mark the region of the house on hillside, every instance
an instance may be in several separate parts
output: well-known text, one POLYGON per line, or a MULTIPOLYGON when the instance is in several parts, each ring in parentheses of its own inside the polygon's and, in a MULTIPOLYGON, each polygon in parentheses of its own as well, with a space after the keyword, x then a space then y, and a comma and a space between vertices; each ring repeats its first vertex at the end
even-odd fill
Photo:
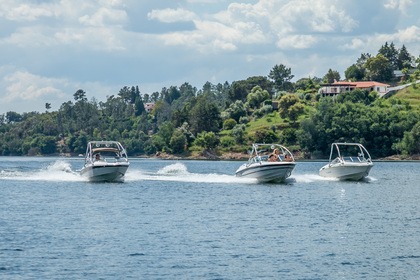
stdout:
POLYGON ((144 107, 147 113, 149 113, 154 109, 155 105, 155 103, 146 103, 145 102, 144 107))
POLYGON ((371 91, 376 91, 381 96, 385 95, 388 92, 390 85, 373 81, 366 81, 354 82, 340 81, 329 84, 322 85, 318 92, 320 94, 323 96, 331 96, 346 92, 352 91, 356 89, 366 90, 371 91))

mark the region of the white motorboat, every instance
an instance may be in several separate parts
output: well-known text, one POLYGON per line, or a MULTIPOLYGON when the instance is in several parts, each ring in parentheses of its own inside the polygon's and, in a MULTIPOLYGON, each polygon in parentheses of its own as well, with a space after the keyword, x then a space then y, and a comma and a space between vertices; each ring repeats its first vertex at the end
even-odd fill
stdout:
POLYGON ((236 172, 236 176, 240 177, 253 178, 257 179, 260 182, 284 182, 291 174, 296 164, 292 153, 284 146, 277 144, 262 144, 254 143, 252 146, 252 150, 248 162, 240 166, 236 172))
POLYGON ((364 146, 358 143, 332 143, 331 148, 329 163, 319 170, 319 174, 324 177, 336 178, 340 180, 360 180, 368 176, 369 172, 373 166, 373 163, 370 155, 364 146))
POLYGON ((129 166, 129 163, 126 151, 120 143, 116 141, 92 141, 88 143, 85 158, 85 163, 80 172, 82 176, 86 177, 89 181, 100 182, 107 182, 122 181, 125 174, 129 166))

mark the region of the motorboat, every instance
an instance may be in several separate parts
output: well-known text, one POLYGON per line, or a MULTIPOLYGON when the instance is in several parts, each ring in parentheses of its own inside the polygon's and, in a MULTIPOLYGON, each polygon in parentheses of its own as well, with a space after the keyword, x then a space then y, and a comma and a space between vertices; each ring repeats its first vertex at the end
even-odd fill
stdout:
POLYGON ((331 146, 331 150, 328 164, 324 166, 319 170, 319 174, 324 177, 335 178, 342 180, 361 180, 368 176, 369 172, 373 166, 370 154, 362 144, 356 143, 333 143, 331 146))
POLYGON ((294 157, 290 151, 285 146, 278 144, 265 144, 253 143, 249 160, 238 168, 236 172, 236 177, 255 178, 259 182, 284 182, 291 174, 296 164, 294 157))
POLYGON ((85 162, 83 167, 80 171, 80 174, 85 177, 90 181, 97 182, 108 182, 123 181, 123 178, 129 166, 129 163, 126 151, 119 141, 92 141, 88 143, 85 156, 85 162))

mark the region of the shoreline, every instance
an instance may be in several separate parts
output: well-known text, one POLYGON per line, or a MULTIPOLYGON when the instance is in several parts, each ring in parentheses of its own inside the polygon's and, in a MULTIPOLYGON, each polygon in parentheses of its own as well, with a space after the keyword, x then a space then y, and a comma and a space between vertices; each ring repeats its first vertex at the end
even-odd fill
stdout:
MULTIPOLYGON (((217 155, 212 153, 206 152, 205 154, 201 153, 196 155, 176 155, 164 153, 157 153, 154 155, 145 155, 131 156, 128 158, 141 159, 150 159, 173 160, 196 160, 219 161, 246 161, 249 159, 249 155, 242 153, 232 153, 234 152, 226 153, 221 155, 217 155)), ((394 155, 382 158, 378 158, 371 160, 374 162, 395 162, 399 161, 404 162, 415 162, 420 161, 420 154, 410 156, 406 156, 394 155)), ((50 157, 73 158, 77 158, 84 159, 84 156, 68 154, 53 154, 49 155, 20 155, 0 156, 3 157, 43 157, 47 158, 50 157)), ((307 159, 300 157, 295 157, 295 160, 299 162, 321 162, 328 161, 328 158, 307 159)))

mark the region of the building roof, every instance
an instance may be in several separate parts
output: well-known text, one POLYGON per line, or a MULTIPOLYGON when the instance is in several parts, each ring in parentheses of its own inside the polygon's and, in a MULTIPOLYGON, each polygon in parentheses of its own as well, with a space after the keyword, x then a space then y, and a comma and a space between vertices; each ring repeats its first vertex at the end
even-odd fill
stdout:
POLYGON ((386 87, 391 85, 387 84, 386 84, 373 81, 363 81, 353 82, 343 81, 338 81, 328 85, 331 86, 352 86, 358 88, 368 88, 376 86, 384 86, 386 87))

